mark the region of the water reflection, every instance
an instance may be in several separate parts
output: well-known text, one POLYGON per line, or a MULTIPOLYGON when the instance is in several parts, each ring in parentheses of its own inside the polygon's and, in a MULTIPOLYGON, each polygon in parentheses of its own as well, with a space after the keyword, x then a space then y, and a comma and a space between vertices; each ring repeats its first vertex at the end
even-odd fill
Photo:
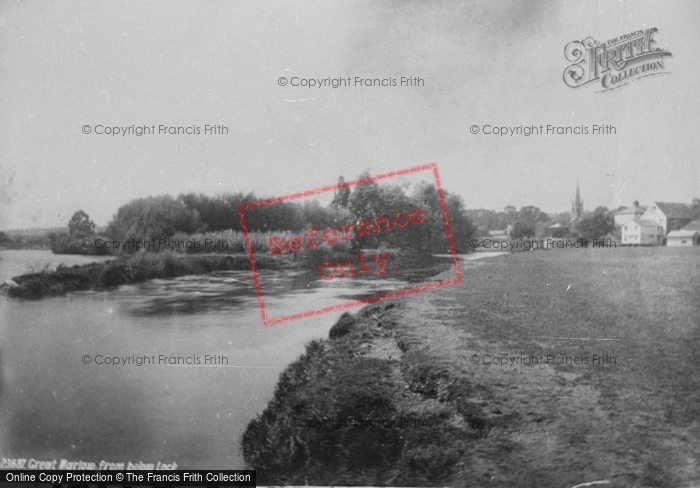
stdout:
POLYGON ((172 280, 155 280, 136 286, 125 286, 118 291, 122 297, 122 312, 136 316, 144 316, 184 314, 189 315, 202 313, 225 312, 247 306, 257 306, 256 295, 253 287, 238 278, 249 278, 251 273, 237 272, 230 272, 217 275, 179 277, 172 280))
MULTIPOLYGON (((161 280, 100 292, 82 292, 35 301, 0 299, 0 457, 99 462, 177 462, 179 467, 209 469, 243 467, 238 441, 247 424, 269 401, 280 372, 302 352, 306 341, 325 336, 341 312, 266 327, 262 325, 258 303, 249 272, 239 271, 161 280), (167 364, 123 365, 115 366, 95 364, 95 357, 203 357, 226 356, 226 365, 171 366, 167 364), (86 365, 84 355, 92 359, 86 365)), ((261 275, 269 316, 283 316, 296 309, 310 310, 407 286, 405 281, 394 277, 384 280, 339 280, 328 283, 307 273, 264 271, 261 275)), ((1 251, 0 270, 4 279, 26 271, 23 264, 63 259, 44 252, 38 255, 1 251)))

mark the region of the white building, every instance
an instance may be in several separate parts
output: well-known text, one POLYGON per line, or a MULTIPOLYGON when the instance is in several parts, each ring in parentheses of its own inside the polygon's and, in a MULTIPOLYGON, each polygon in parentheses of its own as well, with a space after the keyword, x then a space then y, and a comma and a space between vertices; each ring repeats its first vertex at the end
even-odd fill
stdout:
POLYGON ((489 230, 488 233, 490 237, 495 238, 505 238, 509 236, 512 231, 513 226, 512 225, 508 225, 505 230, 489 230))
POLYGON ((693 212, 689 205, 678 203, 653 202, 642 215, 639 220, 644 220, 653 222, 661 226, 664 230, 664 238, 668 232, 675 230, 679 230, 684 226, 690 223, 693 219, 693 212))
POLYGON ((619 228, 626 223, 632 220, 637 220, 641 219, 642 214, 646 211, 647 207, 645 206, 639 206, 639 202, 635 200, 632 206, 619 211, 614 215, 614 225, 619 228))
POLYGON ((700 232, 696 230, 676 230, 668 233, 667 238, 667 246, 672 247, 676 247, 695 246, 700 245, 700 232))
POLYGON ((663 244, 665 233, 663 227, 652 221, 640 220, 632 220, 622 225, 621 230, 621 245, 659 245, 663 244))

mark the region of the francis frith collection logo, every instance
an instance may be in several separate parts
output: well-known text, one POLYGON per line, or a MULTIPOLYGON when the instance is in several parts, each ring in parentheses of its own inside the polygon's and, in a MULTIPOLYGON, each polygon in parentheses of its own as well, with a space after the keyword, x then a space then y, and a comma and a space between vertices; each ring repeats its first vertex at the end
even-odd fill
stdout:
POLYGON ((641 79, 664 74, 670 74, 666 69, 665 58, 673 54, 657 46, 654 37, 658 31, 656 27, 633 32, 601 43, 590 37, 580 41, 573 41, 567 44, 564 50, 565 58, 572 64, 566 68, 563 74, 563 78, 566 85, 572 88, 580 88, 598 82, 602 89, 596 92, 607 92, 621 88, 633 82, 641 79))

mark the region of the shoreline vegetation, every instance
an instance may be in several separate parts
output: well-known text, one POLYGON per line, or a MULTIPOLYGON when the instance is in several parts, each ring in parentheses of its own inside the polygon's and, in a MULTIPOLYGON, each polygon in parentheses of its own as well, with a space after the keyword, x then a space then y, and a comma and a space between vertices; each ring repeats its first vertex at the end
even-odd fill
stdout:
POLYGON ((467 444, 487 433, 490 426, 480 407, 468 401, 476 393, 468 381, 455 381, 447 370, 413 355, 398 333, 401 301, 391 300, 363 308, 356 316, 345 312, 329 331, 329 339, 309 341, 304 354, 281 374, 272 399, 262 414, 250 422, 242 438, 241 445, 246 463, 257 471, 260 483, 280 485, 446 486, 451 478, 451 468, 465 452, 467 444), (450 426, 445 424, 452 416, 459 416, 465 420, 450 426))
MULTIPOLYGON (((251 271, 247 254, 190 254, 168 251, 157 253, 142 251, 130 256, 121 256, 109 260, 68 267, 61 265, 54 271, 33 272, 14 277, 1 287, 0 291, 13 298, 38 299, 48 296, 55 296, 77 291, 104 290, 127 284, 141 283, 153 279, 170 279, 182 276, 234 270, 251 271)), ((256 269, 261 270, 306 270, 317 273, 321 264, 328 262, 349 262, 356 265, 357 256, 346 249, 315 249, 289 256, 272 257, 259 252, 254 254, 256 269)), ((451 261, 441 258, 396 250, 364 250, 369 253, 388 252, 392 278, 402 279, 409 282, 420 281, 451 267, 451 261)))
MULTIPOLYGON (((222 271, 250 269, 247 255, 203 255, 189 256, 172 252, 154 253, 143 252, 129 257, 121 257, 102 262, 96 262, 68 267, 60 266, 54 271, 48 271, 26 274, 12 278, 12 283, 4 288, 10 297, 37 299, 47 296, 63 295, 70 292, 107 289, 126 284, 140 283, 152 279, 165 279, 188 275, 222 271)), ((278 266, 278 262, 264 257, 256 260, 256 265, 262 269, 278 266)))
MULTIPOLYGON (((424 275, 432 254, 453 251, 465 253, 474 231, 461 199, 443 190, 441 199, 434 185, 422 182, 412 187, 379 184, 366 173, 362 184, 348 184, 341 176, 332 202, 324 207, 316 200, 300 202, 283 200, 252 207, 239 214, 239 209, 259 200, 254 194, 225 194, 214 197, 193 194, 181 195, 176 198, 166 195, 136 199, 120 207, 106 228, 100 229, 83 210, 76 211, 68 223, 67 232, 52 233, 47 236, 54 254, 71 254, 116 256, 114 260, 82 266, 60 267, 55 272, 35 273, 21 276, 6 282, 11 297, 36 298, 80 290, 101 289, 158 278, 166 278, 217 271, 249 269, 247 250, 252 250, 257 269, 315 269, 326 281, 337 277, 354 276, 351 266, 361 266, 358 274, 368 272, 373 263, 376 276, 384 276, 388 256, 398 275, 410 275, 409 264, 420 269, 412 274, 424 275), (449 213, 450 227, 445 226, 445 212, 449 213)), ((0 242, 13 241, 6 235, 0 242)))

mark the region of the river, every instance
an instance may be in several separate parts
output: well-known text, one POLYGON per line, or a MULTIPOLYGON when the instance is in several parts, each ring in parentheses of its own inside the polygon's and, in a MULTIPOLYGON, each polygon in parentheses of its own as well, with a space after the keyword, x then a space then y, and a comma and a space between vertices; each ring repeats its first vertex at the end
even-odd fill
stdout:
MULTIPOLYGON (((96 292, 81 292, 34 301, 0 298, 0 457, 50 461, 130 463, 177 463, 178 469, 232 469, 244 467, 238 443, 249 421, 264 409, 272 394, 280 372, 303 352, 306 341, 325 337, 341 311, 267 327, 263 326, 249 271, 235 271, 210 275, 187 276, 171 280, 158 280, 96 292), (115 357, 128 364, 108 364, 115 357)), ((379 285, 371 279, 326 282, 296 272, 266 271, 263 277, 266 288, 265 303, 269 317, 285 316, 289 310, 310 310, 378 293, 379 285)), ((54 255, 47 251, 0 251, 0 280, 64 263, 70 265, 95 260, 88 257, 54 255)), ((380 284, 382 290, 407 288, 405 280, 386 278, 380 284)))

